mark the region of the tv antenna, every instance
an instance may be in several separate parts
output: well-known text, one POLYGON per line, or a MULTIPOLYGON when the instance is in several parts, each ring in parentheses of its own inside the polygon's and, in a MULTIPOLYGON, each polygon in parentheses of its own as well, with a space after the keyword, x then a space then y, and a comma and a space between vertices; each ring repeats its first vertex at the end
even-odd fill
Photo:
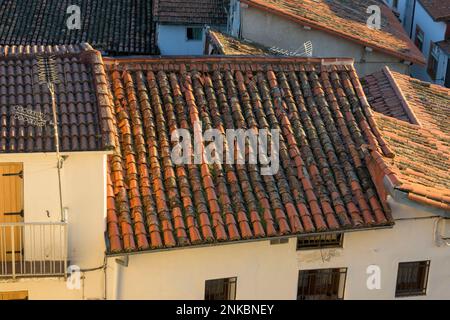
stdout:
POLYGON ((275 54, 280 55, 286 56, 307 57, 312 57, 313 55, 313 45, 311 41, 307 41, 295 51, 291 51, 277 47, 271 47, 269 50, 275 54))
POLYGON ((59 79, 55 60, 55 56, 39 56, 37 59, 39 84, 47 86, 51 96, 53 117, 54 137, 56 151, 57 163, 58 180, 59 192, 59 199, 61 222, 65 221, 63 210, 62 187, 61 178, 62 158, 60 152, 59 137, 58 120, 56 107, 55 84, 60 83, 59 79))

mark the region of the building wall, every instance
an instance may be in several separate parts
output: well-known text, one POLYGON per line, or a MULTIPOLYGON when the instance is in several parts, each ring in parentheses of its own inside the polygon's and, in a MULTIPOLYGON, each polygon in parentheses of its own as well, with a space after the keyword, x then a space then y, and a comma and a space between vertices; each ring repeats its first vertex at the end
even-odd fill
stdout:
POLYGON ((416 0, 398 0, 398 6, 396 10, 393 5, 394 4, 394 0, 385 0, 385 3, 391 8, 399 13, 399 18, 407 32, 409 34, 408 24, 410 19, 411 14, 412 16, 412 12, 413 2, 416 0))
MULTIPOLYGON (((105 243, 102 230, 105 230, 106 204, 106 156, 101 153, 71 153, 65 162, 62 171, 63 206, 67 208, 69 225, 68 235, 69 239, 69 250, 68 254, 71 265, 76 265, 83 269, 94 268, 103 265, 105 247, 105 243)), ((57 222, 61 220, 59 210, 58 184, 55 154, 27 154, 25 155, 0 155, 0 162, 22 162, 24 166, 24 202, 25 222, 57 222), (46 216, 48 210, 50 217, 46 216)), ((44 279, 38 280, 26 279, 28 280, 6 281, 0 280, 0 291, 10 291, 29 290, 30 298, 81 298, 83 294, 82 290, 67 290, 64 279, 44 279)), ((102 284, 103 278, 101 271, 86 274, 84 293, 85 298, 103 298, 102 284)))
MULTIPOLYGON (((271 245, 270 241, 264 241, 150 253, 130 256, 128 267, 119 267, 112 257, 108 259, 106 271, 107 281, 107 298, 134 299, 204 299, 205 280, 237 276, 237 299, 295 299, 297 293, 298 271, 303 270, 330 268, 348 268, 344 299, 394 299, 398 262, 431 260, 431 265, 427 296, 414 298, 427 299, 450 299, 450 247, 440 246, 436 243, 437 218, 417 208, 408 207, 391 202, 396 224, 393 229, 346 233, 343 248, 305 251, 296 251, 296 238, 291 238, 287 244, 271 245), (369 290, 366 285, 368 276, 366 272, 369 265, 378 265, 381 270, 381 290, 369 290), (119 296, 115 294, 117 269, 121 272, 119 296)), ((64 205, 69 208, 71 264, 79 265, 83 270, 103 265, 104 243, 103 234, 105 218, 105 176, 105 156, 100 154, 70 154, 63 168, 64 205)), ((27 221, 58 221, 58 206, 56 194, 56 175, 54 155, 2 156, 0 162, 24 162, 25 198, 25 215, 27 221), (44 214, 47 209, 52 213, 50 219, 44 214)), ((0 292, 28 290, 31 299, 102 299, 105 295, 104 270, 83 273, 84 279, 76 290, 69 290, 64 279, 31 279, 0 281, 0 292)), ((448 223, 446 237, 450 231, 448 223)))
MULTIPOLYGON (((157 42, 161 55, 203 55, 205 48, 205 28, 203 27, 203 34, 201 40, 188 40, 186 34, 186 29, 189 27, 202 27, 198 25, 179 25, 157 24, 157 42)), ((221 30, 226 30, 227 26, 213 26, 213 28, 221 30)))
POLYGON ((285 244, 271 245, 270 241, 266 241, 190 249, 176 250, 130 256, 128 267, 118 267, 113 258, 109 259, 108 280, 108 298, 114 297, 115 282, 113 269, 120 268, 122 272, 119 298, 125 299, 204 299, 205 280, 233 277, 237 277, 237 299, 296 299, 299 270, 331 268, 348 268, 347 280, 345 290, 345 299, 394 299, 398 264, 400 262, 431 260, 430 273, 427 296, 415 297, 421 299, 450 299, 450 247, 437 247, 435 240, 435 224, 438 218, 429 218, 429 214, 413 208, 393 204, 397 219, 410 218, 420 218, 415 220, 399 220, 393 229, 388 229, 349 233, 345 234, 343 249, 332 249, 301 251, 296 251, 296 238, 291 239, 285 244), (381 290, 369 290, 366 284, 368 279, 367 268, 372 265, 378 265, 381 270, 381 290))
POLYGON ((186 31, 187 25, 173 25, 157 24, 157 40, 159 49, 162 55, 202 55, 204 50, 205 32, 203 29, 203 35, 202 40, 187 40, 186 31))
POLYGON ((376 51, 369 52, 361 45, 319 30, 308 30, 296 23, 256 8, 248 7, 246 8, 241 8, 242 20, 241 31, 242 37, 264 45, 270 47, 276 47, 294 52, 298 50, 306 41, 311 41, 313 45, 313 56, 318 57, 337 57, 354 58, 355 62, 355 66, 360 76, 364 76, 380 70, 386 65, 390 68, 400 73, 409 74, 409 66, 401 62, 398 58, 376 51), (289 37, 285 36, 289 33, 289 37))
MULTIPOLYGON (((412 34, 413 41, 415 41, 416 29, 417 24, 424 31, 424 39, 423 50, 422 50, 427 62, 429 58, 430 52, 431 41, 436 42, 444 40, 447 26, 445 22, 435 22, 432 18, 422 6, 419 1, 417 1, 414 21, 413 26, 413 36, 412 34)), ((435 81, 428 75, 426 67, 414 66, 411 69, 412 76, 428 82, 434 82, 443 86, 447 67, 448 56, 442 54, 439 60, 439 65, 437 75, 438 81, 435 81)))

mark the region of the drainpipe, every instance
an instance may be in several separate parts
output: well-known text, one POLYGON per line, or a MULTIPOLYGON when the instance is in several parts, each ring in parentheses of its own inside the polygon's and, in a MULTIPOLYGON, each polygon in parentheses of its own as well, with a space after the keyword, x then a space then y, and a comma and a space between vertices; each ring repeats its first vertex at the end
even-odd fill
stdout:
POLYGON ((123 268, 124 268, 128 267, 129 261, 129 256, 125 256, 121 259, 119 258, 115 259, 116 265, 115 263, 114 282, 114 289, 113 300, 120 300, 123 298, 121 297, 122 291, 122 278, 123 268))
POLYGON ((413 33, 415 17, 416 10, 416 6, 417 0, 412 0, 414 1, 413 6, 412 18, 411 22, 410 39, 413 39, 413 33))

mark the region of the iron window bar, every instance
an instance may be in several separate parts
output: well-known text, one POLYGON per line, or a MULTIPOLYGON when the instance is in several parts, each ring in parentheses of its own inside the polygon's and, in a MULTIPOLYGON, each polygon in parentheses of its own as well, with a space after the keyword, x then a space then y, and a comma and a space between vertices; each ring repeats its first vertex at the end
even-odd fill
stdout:
POLYGON ((419 261, 417 262, 411 262, 399 263, 395 297, 404 297, 426 295, 430 265, 430 261, 419 261))
POLYGON ((205 284, 205 300, 236 300, 237 277, 232 278, 228 278, 211 280, 207 280, 205 284))
POLYGON ((297 250, 310 250, 314 249, 337 248, 343 248, 343 243, 344 233, 338 233, 336 234, 328 234, 312 236, 304 237, 299 237, 297 240, 297 250))
POLYGON ((346 268, 337 268, 333 269, 302 270, 299 273, 297 300, 343 300, 346 280, 347 270, 346 268))

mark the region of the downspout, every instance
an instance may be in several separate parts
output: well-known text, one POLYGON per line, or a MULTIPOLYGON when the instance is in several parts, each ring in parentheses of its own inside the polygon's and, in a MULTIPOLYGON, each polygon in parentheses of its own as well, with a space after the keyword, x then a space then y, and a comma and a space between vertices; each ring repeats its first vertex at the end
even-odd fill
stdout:
POLYGON ((411 24, 410 37, 411 40, 413 36, 414 23, 415 19, 416 7, 417 0, 412 0, 414 1, 413 8, 411 24))
POLYGON ((119 258, 115 259, 116 264, 115 262, 114 283, 114 287, 113 300, 121 300, 122 298, 122 284, 123 268, 124 268, 128 267, 129 261, 129 255, 125 256, 121 259, 119 258))

